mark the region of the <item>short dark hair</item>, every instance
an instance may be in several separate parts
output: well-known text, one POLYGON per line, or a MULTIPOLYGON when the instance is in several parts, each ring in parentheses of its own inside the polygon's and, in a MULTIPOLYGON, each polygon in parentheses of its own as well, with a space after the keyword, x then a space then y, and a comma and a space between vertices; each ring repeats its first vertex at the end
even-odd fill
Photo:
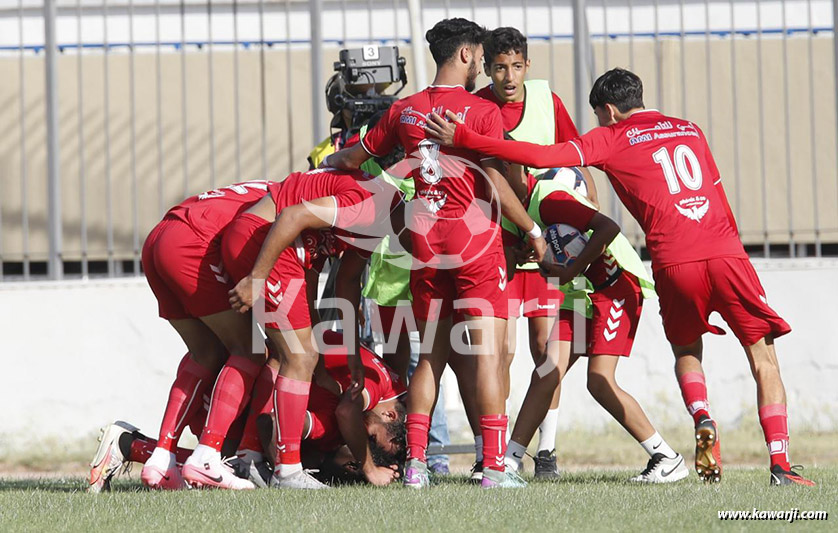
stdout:
POLYGON ((471 21, 461 18, 443 19, 426 32, 425 37, 428 42, 434 60, 437 65, 442 65, 452 58, 463 45, 474 46, 482 44, 485 39, 487 32, 485 28, 471 21))
POLYGON ((612 104, 622 113, 637 108, 643 108, 643 83, 637 75, 627 70, 619 68, 614 68, 601 75, 595 82, 590 92, 589 101, 592 108, 603 107, 607 104, 612 104))
POLYGON ((484 43, 484 61, 487 66, 490 66, 495 57, 500 54, 513 54, 520 53, 526 61, 528 55, 527 40, 525 36, 518 30, 512 27, 499 27, 489 33, 484 43))

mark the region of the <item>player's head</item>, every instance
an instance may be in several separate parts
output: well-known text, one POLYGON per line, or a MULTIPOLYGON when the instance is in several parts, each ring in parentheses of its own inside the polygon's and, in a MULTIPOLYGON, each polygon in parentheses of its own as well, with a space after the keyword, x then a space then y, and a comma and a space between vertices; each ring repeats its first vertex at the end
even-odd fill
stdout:
POLYGON ((378 448, 380 454, 386 454, 397 458, 402 456, 405 450, 406 434, 406 427, 405 423, 406 415, 405 405, 399 400, 380 403, 364 414, 364 420, 370 442, 371 449, 378 448))
POLYGON ((595 82, 590 93, 589 102, 595 113, 601 126, 608 126, 628 117, 630 111, 644 108, 643 99, 643 83, 637 75, 627 70, 619 68, 614 68, 601 75, 595 82))
POLYGON ((483 57, 483 44, 486 34, 486 29, 471 21, 461 18, 453 18, 440 21, 434 27, 427 31, 425 36, 438 69, 442 67, 453 67, 462 73, 464 87, 469 91, 474 90, 476 79, 479 73, 479 65, 483 57))
POLYGON ((494 94, 502 101, 507 102, 522 101, 524 97, 524 79, 530 65, 527 50, 527 41, 525 36, 515 28, 509 27, 500 27, 490 32, 484 44, 484 67, 486 75, 492 79, 494 94))

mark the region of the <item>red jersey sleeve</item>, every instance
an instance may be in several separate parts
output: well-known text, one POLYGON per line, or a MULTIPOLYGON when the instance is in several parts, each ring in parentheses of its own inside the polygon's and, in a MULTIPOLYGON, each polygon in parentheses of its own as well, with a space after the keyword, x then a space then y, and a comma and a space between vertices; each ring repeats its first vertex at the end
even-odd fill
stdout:
POLYGON ((462 125, 458 125, 455 130, 454 145, 472 150, 510 162, 536 168, 565 167, 582 166, 582 153, 573 141, 554 145, 546 146, 531 143, 499 139, 480 134, 467 128, 462 125))
POLYGON ((556 133, 555 142, 560 143, 569 141, 579 136, 578 132, 567 110, 559 96, 553 93, 554 112, 555 122, 555 131, 556 133))
POLYGON ((543 222, 547 225, 560 224, 566 224, 583 231, 587 228, 591 220, 597 211, 583 204, 575 199, 568 193, 561 191, 555 191, 546 196, 541 202, 539 206, 539 212, 543 222))
POLYGON ((400 106, 393 104, 388 109, 375 126, 370 131, 369 130, 361 141, 362 147, 372 156, 376 156, 381 157, 391 152, 398 143, 398 138, 396 129, 398 118, 401 113, 395 109, 400 106))
POLYGON ((612 152, 613 142, 615 133, 613 128, 607 127, 597 127, 589 132, 569 142, 577 149, 582 160, 581 166, 591 166, 602 168, 606 163, 612 152))

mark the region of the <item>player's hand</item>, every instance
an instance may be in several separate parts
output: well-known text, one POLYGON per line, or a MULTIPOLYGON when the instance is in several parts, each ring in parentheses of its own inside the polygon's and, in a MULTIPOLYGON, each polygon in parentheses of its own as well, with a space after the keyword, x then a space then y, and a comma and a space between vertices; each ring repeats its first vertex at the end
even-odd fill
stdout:
POLYGON ((545 240, 543 236, 533 239, 532 237, 528 237, 528 241, 533 251, 532 255, 532 259, 537 262, 541 262, 544 258, 547 251, 547 245, 545 240))
POLYGON ((425 132, 436 140, 440 144, 446 146, 454 146, 454 137, 457 124, 464 124, 456 115, 449 111, 445 114, 451 121, 447 120, 436 113, 431 113, 426 120, 425 132))
POLYGON ((357 398, 364 389, 365 372, 363 364, 361 360, 360 354, 357 353, 348 355, 348 365, 350 372, 352 382, 348 391, 353 399, 357 398))
POLYGON ((374 465, 364 469, 364 475, 369 483, 375 486, 386 486, 400 477, 397 469, 397 465, 381 466, 374 465))
POLYGON ((542 275, 548 279, 554 279, 558 278, 559 282, 559 285, 563 285, 572 281, 577 275, 567 267, 563 267, 545 262, 540 262, 539 265, 542 275))
POLYGON ((246 313, 253 305, 252 286, 253 276, 248 275, 237 283, 235 287, 228 292, 230 297, 229 300, 232 308, 242 313, 246 313))

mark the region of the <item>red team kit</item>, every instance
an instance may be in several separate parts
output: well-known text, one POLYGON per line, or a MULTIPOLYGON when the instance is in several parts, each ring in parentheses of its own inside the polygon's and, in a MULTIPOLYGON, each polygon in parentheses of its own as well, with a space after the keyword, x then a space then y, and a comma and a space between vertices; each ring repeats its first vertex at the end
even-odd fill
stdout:
MULTIPOLYGON (((777 379, 758 380, 760 421, 770 455, 771 484, 814 484, 793 471, 788 458, 788 421, 773 341, 792 329, 768 304, 765 292, 743 246, 717 167, 703 133, 695 123, 643 107, 641 80, 628 71, 612 69, 595 82, 590 101, 602 125, 580 136, 560 99, 553 94, 555 145, 504 140, 524 119, 527 101, 503 101, 489 86, 473 94, 467 90, 481 61, 486 30, 464 19, 445 19, 427 33, 438 71, 434 85, 393 103, 356 145, 325 158, 322 168, 291 174, 281 180, 238 183, 191 197, 169 210, 144 241, 142 265, 162 317, 182 336, 189 350, 178 369, 156 441, 121 421, 108 427, 92 465, 90 491, 104 490, 126 461, 144 462, 142 481, 151 488, 328 488, 328 481, 344 476, 383 486, 401 477, 408 488, 428 487, 426 453, 435 388, 452 346, 421 347, 416 379, 405 385, 370 347, 343 346, 344 335, 328 332, 300 355, 277 336, 319 331, 316 277, 328 265, 341 270, 370 257, 385 234, 395 242, 400 225, 391 222, 403 210, 413 264, 408 276, 413 312, 424 340, 431 324, 478 320, 504 328, 509 316, 538 317, 557 317, 547 342, 559 345, 585 334, 587 356, 630 356, 643 304, 642 280, 621 266, 622 257, 598 248, 584 271, 590 308, 584 332, 575 332, 573 311, 559 308, 565 295, 536 269, 517 269, 511 281, 505 246, 528 247, 532 258, 542 230, 558 224, 592 230, 591 243, 604 223, 595 205, 558 186, 539 196, 537 205, 529 205, 540 180, 526 175, 528 195, 517 200, 530 214, 516 235, 501 229, 501 213, 510 214, 506 188, 492 180, 503 162, 528 168, 593 167, 604 171, 619 198, 644 231, 665 334, 674 351, 677 382, 696 427, 696 471, 704 481, 718 481, 722 474, 718 429, 711 416, 701 361, 703 333, 725 334, 707 320, 714 310, 724 318, 755 369, 774 368, 777 379), (416 197, 407 203, 393 186, 346 163, 353 157, 382 159, 399 147, 403 148, 413 184, 416 197), (250 278, 259 260, 278 250, 278 257, 253 301, 242 300, 239 282, 250 278), (252 345, 251 315, 265 318, 266 344, 252 345), (176 447, 186 425, 201 438, 195 452, 176 447), (307 379, 293 377, 302 360, 315 369, 307 379), (309 468, 321 469, 334 477, 315 480, 309 468)), ((479 395, 498 386, 479 355, 472 378, 478 387, 479 431, 474 427, 485 487, 525 486, 506 461, 508 420, 500 402, 479 395)), ((648 469, 634 481, 667 482, 652 451, 648 469)), ((342 316, 344 332, 355 323, 342 316)), ((527 53, 514 47, 506 53, 527 53)))

